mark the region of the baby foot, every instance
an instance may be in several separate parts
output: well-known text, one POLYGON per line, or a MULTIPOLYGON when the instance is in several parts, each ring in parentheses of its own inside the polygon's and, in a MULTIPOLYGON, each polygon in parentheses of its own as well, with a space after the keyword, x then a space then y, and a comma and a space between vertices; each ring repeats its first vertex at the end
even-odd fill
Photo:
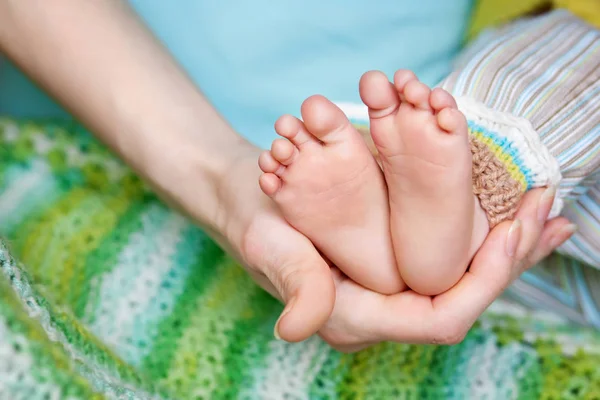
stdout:
POLYGON ((466 120, 459 110, 453 97, 442 89, 431 89, 417 80, 413 72, 401 70, 395 74, 393 86, 382 72, 368 72, 361 78, 360 91, 364 103, 369 107, 371 134, 380 156, 389 191, 391 231, 396 258, 402 278, 411 289, 426 295, 434 295, 444 292, 455 284, 465 272, 470 259, 483 240, 487 231, 479 226, 488 223, 473 194, 471 172, 472 162, 466 120), (473 236, 475 218, 477 225, 477 236, 473 236))
POLYGON ((307 99, 300 108, 304 122, 289 115, 281 117, 275 124, 276 132, 286 139, 275 139, 270 150, 260 155, 259 164, 263 172, 259 182, 263 192, 275 201, 288 222, 307 237, 337 266, 347 275, 361 285, 381 293, 390 294, 400 292, 404 287, 396 267, 389 230, 389 207, 385 181, 380 169, 361 136, 338 107, 322 96, 314 96, 307 99))

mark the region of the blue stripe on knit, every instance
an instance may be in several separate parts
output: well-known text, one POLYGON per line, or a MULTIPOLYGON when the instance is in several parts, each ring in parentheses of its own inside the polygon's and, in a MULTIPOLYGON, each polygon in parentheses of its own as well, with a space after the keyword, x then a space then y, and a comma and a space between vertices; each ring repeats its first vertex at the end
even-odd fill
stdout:
MULTIPOLYGON (((600 204, 596 203, 593 199, 588 196, 586 196, 579 199, 579 204, 584 207, 588 210, 590 214, 596 216, 600 215, 600 204)), ((598 235, 599 238, 600 236, 600 227, 596 225, 594 227, 599 230, 595 231, 598 235)))
MULTIPOLYGON (((579 138, 576 143, 575 143, 556 156, 561 165, 574 158, 580 156, 585 148, 585 153, 591 158, 598 155, 598 149, 600 149, 600 145, 598 142, 598 135, 600 132, 600 126, 596 126, 589 134, 579 138)), ((587 164, 590 160, 587 158, 583 157, 575 164, 569 166, 569 169, 573 169, 582 164, 587 164)))
POLYGON ((595 260, 591 260, 577 243, 581 243, 581 237, 576 234, 564 243, 564 244, 559 247, 558 251, 564 255, 568 257, 576 257, 576 259, 581 261, 592 266, 595 260))
MULTIPOLYGON (((564 74, 573 72, 570 70, 565 70, 560 76, 554 76, 554 74, 565 66, 565 65, 573 62, 576 56, 580 63, 584 56, 578 54, 596 40, 597 36, 596 32, 591 31, 585 35, 573 46, 568 51, 564 53, 542 72, 538 76, 536 80, 530 83, 526 89, 520 93, 519 99, 514 106, 513 110, 517 114, 526 113, 526 110, 522 110, 522 108, 532 97, 532 93, 539 89, 542 85, 546 85, 550 82, 558 82, 564 74)), ((556 36, 548 36, 555 40, 556 40, 556 36)))
POLYGON ((161 290, 165 290, 164 286, 169 274, 173 272, 174 256, 185 232, 189 226, 188 221, 176 214, 171 214, 160 228, 153 236, 151 240, 150 251, 147 258, 147 263, 132 263, 131 268, 137 272, 131 279, 130 290, 124 292, 132 294, 129 301, 122 301, 118 303, 120 311, 118 315, 119 323, 116 330, 115 342, 120 348, 122 357, 127 361, 138 365, 148 353, 142 349, 141 340, 135 335, 137 322, 146 318, 156 318, 156 321, 151 321, 149 327, 153 322, 160 321, 162 314, 152 315, 147 314, 149 308, 161 309, 161 303, 157 295, 161 290))
POLYGON ((527 183, 527 189, 530 189, 533 185, 532 172, 525 164, 520 155, 518 149, 514 148, 512 143, 507 138, 499 136, 498 134, 472 121, 468 121, 468 123, 470 130, 478 132, 490 139, 498 146, 502 149, 504 153, 510 156, 515 164, 525 176, 527 183))
MULTIPOLYGON (((500 36, 495 38, 490 42, 484 43, 488 46, 481 46, 482 49, 486 47, 495 47, 496 49, 488 54, 482 53, 474 53, 471 59, 466 64, 463 69, 465 71, 469 71, 470 73, 461 73, 455 85, 455 93, 462 93, 465 89, 467 80, 472 81, 471 73, 478 71, 479 70, 493 59, 495 55, 499 54, 504 50, 504 46, 498 46, 502 43, 506 44, 506 37, 500 36)), ((478 42, 482 44, 482 41, 478 42)))
MULTIPOLYGON (((519 57, 512 61, 510 65, 504 69, 501 69, 502 73, 496 81, 499 82, 506 82, 513 77, 509 78, 511 73, 516 70, 518 71, 527 66, 527 63, 535 62, 536 59, 532 56, 553 41, 557 32, 566 33, 564 24, 558 24, 552 31, 548 32, 544 38, 531 44, 528 51, 523 51, 519 56, 519 57)), ((500 84, 492 85, 493 91, 487 100, 488 105, 496 100, 500 90, 504 90, 505 86, 500 84)), ((505 47, 510 45, 508 42, 507 44, 500 46, 496 52, 501 54, 505 47)), ((507 40, 505 36, 500 36, 499 41, 507 40)), ((523 39, 521 35, 514 37, 520 40, 523 39)), ((567 26, 567 32, 574 31, 574 26, 569 31, 567 26)), ((468 74, 463 74, 464 76, 468 76, 468 74)))
POLYGON ((574 252, 570 254, 575 254, 578 258, 587 263, 591 265, 597 265, 599 260, 590 255, 595 254, 597 250, 594 248, 593 244, 588 242, 586 238, 576 232, 564 245, 570 245, 574 252))
POLYGON ((102 276, 102 280, 98 284, 99 299, 97 308, 93 313, 95 318, 90 327, 91 331, 99 337, 103 338, 112 345, 123 358, 128 358, 123 352, 135 347, 122 342, 123 337, 117 337, 117 330, 121 329, 123 318, 130 319, 129 310, 118 308, 124 295, 136 295, 136 284, 143 270, 148 267, 150 254, 156 254, 158 244, 155 239, 166 223, 170 213, 164 208, 153 203, 140 217, 141 225, 140 230, 131 234, 126 245, 117 258, 114 268, 108 273, 102 276))
POLYGON ((581 269, 582 267, 581 265, 573 263, 578 289, 581 301, 581 307, 583 308, 584 314, 586 317, 587 321, 597 328, 600 328, 600 311, 597 306, 589 291, 589 286, 586 282, 586 280, 581 269))
POLYGON ((162 332, 156 332, 161 320, 172 314, 174 305, 184 289, 190 273, 197 259, 198 255, 202 253, 203 244, 207 236, 195 226, 190 225, 181 235, 181 241, 177 244, 175 252, 171 258, 171 266, 168 272, 161 277, 159 289, 154 293, 154 300, 143 310, 135 316, 131 336, 144 345, 135 347, 137 351, 129 353, 129 362, 136 366, 140 365, 154 347, 152 342, 162 332))
POLYGON ((0 233, 10 237, 13 230, 27 218, 30 214, 44 209, 51 204, 60 196, 61 190, 48 165, 41 161, 33 161, 29 167, 21 166, 15 166, 8 169, 5 173, 6 181, 0 197, 16 196, 10 199, 11 207, 3 207, 0 211, 0 233), (27 182, 30 183, 29 187, 25 187, 27 182))
POLYGON ((568 281, 568 287, 553 285, 553 279, 547 280, 545 275, 538 276, 538 270, 534 270, 532 271, 527 271, 521 276, 521 280, 551 295, 563 304, 567 305, 572 308, 576 306, 578 299, 573 294, 572 282, 568 281))
MULTIPOLYGON (((565 131, 562 129, 556 129, 557 125, 571 124, 582 118, 587 118, 588 114, 582 110, 582 108, 600 95, 600 85, 597 85, 594 89, 581 96, 578 101, 567 109, 562 110, 560 119, 556 120, 554 124, 545 127, 539 131, 540 137, 544 138, 544 142, 550 142, 561 138, 565 135, 565 131), (553 135, 548 135, 548 131, 549 131, 555 128, 553 135), (573 121, 573 114, 579 114, 577 119, 573 121)), ((579 146, 574 146, 575 148, 579 148, 579 146)))
POLYGON ((512 399, 516 398, 517 385, 515 381, 514 370, 518 370, 518 366, 513 364, 515 358, 518 360, 515 353, 521 353, 524 349, 518 345, 514 345, 503 347, 498 347, 495 335, 488 335, 484 341, 479 343, 476 347, 476 351, 468 361, 468 368, 463 378, 468 381, 469 393, 465 396, 460 398, 469 399, 481 399, 488 398, 493 394, 494 398, 503 399, 512 399), (495 386, 478 384, 478 382, 496 382, 495 386))
POLYGON ((487 358, 493 364, 491 370, 491 375, 488 380, 496 383, 495 387, 490 385, 488 390, 479 397, 470 397, 473 398, 484 398, 488 396, 500 399, 512 399, 531 398, 535 391, 532 387, 524 386, 531 391, 523 393, 519 393, 519 389, 523 389, 522 383, 523 377, 541 375, 539 359, 537 353, 532 347, 524 345, 520 343, 510 343, 512 344, 500 348, 496 354, 487 358))
MULTIPOLYGON (((472 360, 477 353, 478 345, 480 341, 479 333, 470 333, 467 337, 460 345, 447 347, 441 347, 436 350, 434 357, 430 366, 432 374, 444 379, 444 382, 438 382, 445 387, 452 387, 452 395, 456 398, 462 398, 467 399, 469 394, 468 392, 469 384, 474 379, 469 372, 470 364, 464 360, 472 360)), ((441 398, 450 397, 448 393, 427 393, 431 396, 441 398)))

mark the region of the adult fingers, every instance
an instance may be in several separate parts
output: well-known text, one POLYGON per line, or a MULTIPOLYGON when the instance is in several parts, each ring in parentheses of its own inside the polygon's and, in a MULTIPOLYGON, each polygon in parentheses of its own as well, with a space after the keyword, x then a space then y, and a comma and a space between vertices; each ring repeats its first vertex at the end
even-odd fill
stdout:
POLYGON ((545 222, 552 206, 555 191, 551 188, 544 190, 535 190, 526 194, 514 222, 507 221, 495 228, 490 234, 476 255, 469 270, 458 284, 449 291, 435 298, 432 302, 436 318, 432 320, 434 325, 429 328, 434 342, 443 343, 454 343, 461 340, 476 320, 495 299, 517 278, 524 268, 530 266, 534 252, 541 258, 547 250, 552 248, 550 242, 563 239, 565 221, 561 219, 554 222, 545 222), (434 332, 447 332, 437 337, 434 332), (544 246, 537 246, 541 241, 544 246))
POLYGON ((493 229, 476 255, 470 269, 456 286, 445 293, 433 298, 422 296, 410 291, 391 296, 385 296, 370 292, 346 281, 338 282, 336 309, 328 326, 321 334, 334 348, 344 351, 354 351, 375 343, 387 340, 405 343, 425 343, 452 344, 460 342, 476 320, 485 310, 521 272, 519 266, 529 261, 522 261, 528 255, 542 255, 558 241, 564 240, 567 223, 563 218, 544 223, 553 197, 543 190, 535 190, 525 196, 515 221, 506 221, 493 229), (347 335, 348 330, 354 334, 347 335))
POLYGON ((287 304, 275 326, 275 337, 291 342, 298 342, 306 339, 317 332, 328 320, 334 307, 335 295, 335 289, 331 273, 328 265, 313 248, 314 251, 306 252, 299 260, 291 260, 279 268, 275 272, 277 276, 269 278, 273 282, 277 282, 276 287, 287 304))
POLYGON ((520 242, 513 255, 517 261, 526 259, 531 252, 536 248, 547 219, 552 207, 556 191, 554 187, 550 187, 546 189, 541 188, 530 191, 525 194, 515 218, 522 222, 522 233, 520 242))
POLYGON ((364 336, 368 330, 364 315, 388 311, 382 307, 382 301, 385 296, 364 288, 353 281, 335 267, 331 267, 332 276, 336 286, 336 299, 334 309, 330 318, 325 325, 319 332, 320 337, 336 350, 347 353, 352 353, 366 348, 382 339, 377 337, 373 343, 364 336), (374 307, 372 311, 368 311, 370 307, 374 307))
MULTIPOLYGON (((514 222, 506 221, 493 229, 476 255, 469 270, 457 284, 447 292, 433 298, 418 295, 412 292, 407 292, 387 298, 388 309, 379 316, 380 336, 386 340, 409 343, 423 343, 452 344, 460 342, 476 320, 483 312, 500 294, 512 280, 512 271, 516 261, 510 247, 518 248, 524 225, 532 224, 532 220, 528 219, 522 223, 518 220, 514 222)), ((533 230, 529 225, 528 230, 533 230)))
POLYGON ((477 319, 505 289, 513 279, 513 270, 515 263, 514 253, 511 248, 518 248, 525 230, 532 231, 531 220, 520 221, 520 220, 504 222, 493 229, 476 255, 469 269, 459 283, 447 292, 433 299, 432 304, 434 316, 428 328, 428 334, 434 343, 451 344, 460 342, 477 319))

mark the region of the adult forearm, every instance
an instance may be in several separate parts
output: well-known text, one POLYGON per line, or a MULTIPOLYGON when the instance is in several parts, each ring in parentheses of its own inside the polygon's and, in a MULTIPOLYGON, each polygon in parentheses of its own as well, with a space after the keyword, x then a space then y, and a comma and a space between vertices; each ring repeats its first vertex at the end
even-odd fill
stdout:
MULTIPOLYGON (((136 170, 166 195, 178 192, 173 186, 179 180, 189 182, 192 174, 199 201, 206 204, 206 210, 199 214, 211 214, 211 202, 218 201, 212 194, 212 182, 225 170, 230 157, 235 157, 235 149, 246 145, 203 97, 166 51, 153 37, 124 2, 115 0, 0 0, 0 47, 11 59, 77 117, 136 170)), ((207 215, 194 215, 200 221, 207 219, 207 215)))

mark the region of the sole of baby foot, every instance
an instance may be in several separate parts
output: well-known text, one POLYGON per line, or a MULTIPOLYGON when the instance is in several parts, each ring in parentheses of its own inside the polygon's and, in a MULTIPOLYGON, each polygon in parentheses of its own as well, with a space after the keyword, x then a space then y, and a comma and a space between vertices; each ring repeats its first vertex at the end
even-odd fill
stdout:
POLYGON ((275 131, 284 138, 273 141, 271 151, 266 151, 260 156, 259 165, 264 172, 259 181, 261 189, 278 205, 283 215, 290 224, 306 236, 337 266, 352 279, 371 290, 386 294, 396 293, 404 289, 394 258, 389 227, 389 210, 386 186, 382 172, 359 133, 339 108, 322 96, 312 96, 303 103, 301 109, 303 121, 288 115, 282 117, 275 123, 275 131))
POLYGON ((480 218, 481 214, 472 189, 472 161, 466 119, 458 109, 454 98, 442 89, 431 89, 417 79, 411 71, 401 70, 395 73, 393 85, 383 73, 375 71, 366 73, 361 79, 360 86, 361 97, 369 109, 371 134, 380 156, 389 191, 391 230, 397 262, 403 279, 412 290, 427 295, 437 295, 451 288, 463 275, 473 254, 472 237, 475 218, 480 218))

